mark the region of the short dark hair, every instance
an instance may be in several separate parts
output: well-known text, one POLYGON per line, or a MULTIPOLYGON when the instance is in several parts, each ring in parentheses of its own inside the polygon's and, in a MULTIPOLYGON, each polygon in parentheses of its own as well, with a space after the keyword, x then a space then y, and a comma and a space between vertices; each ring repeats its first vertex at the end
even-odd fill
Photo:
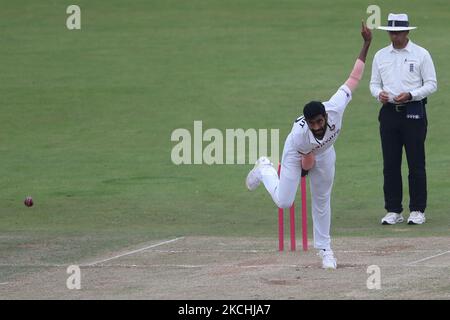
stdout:
POLYGON ((317 101, 311 101, 304 106, 303 113, 305 119, 309 120, 319 115, 321 115, 325 116, 326 114, 325 108, 323 104, 321 102, 317 101))

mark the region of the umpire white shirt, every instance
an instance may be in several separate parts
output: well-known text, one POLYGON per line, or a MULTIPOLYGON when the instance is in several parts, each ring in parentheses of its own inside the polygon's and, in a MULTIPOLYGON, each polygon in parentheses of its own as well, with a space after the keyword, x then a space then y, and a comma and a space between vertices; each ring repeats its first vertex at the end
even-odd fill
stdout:
POLYGON ((389 94, 389 102, 394 102, 393 98, 398 95, 404 92, 410 92, 414 101, 422 100, 437 90, 437 82, 435 68, 431 57, 428 51, 409 40, 407 46, 402 49, 395 49, 392 44, 378 51, 375 55, 373 60, 370 87, 371 94, 378 99, 382 90, 389 94))

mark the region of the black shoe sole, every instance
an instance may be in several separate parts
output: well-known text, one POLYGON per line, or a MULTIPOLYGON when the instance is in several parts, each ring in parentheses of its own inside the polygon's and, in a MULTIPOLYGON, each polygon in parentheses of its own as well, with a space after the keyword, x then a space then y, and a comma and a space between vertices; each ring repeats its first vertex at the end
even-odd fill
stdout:
POLYGON ((397 222, 393 224, 390 224, 385 221, 381 223, 383 224, 381 225, 393 225, 401 223, 403 223, 403 221, 401 222, 397 222))

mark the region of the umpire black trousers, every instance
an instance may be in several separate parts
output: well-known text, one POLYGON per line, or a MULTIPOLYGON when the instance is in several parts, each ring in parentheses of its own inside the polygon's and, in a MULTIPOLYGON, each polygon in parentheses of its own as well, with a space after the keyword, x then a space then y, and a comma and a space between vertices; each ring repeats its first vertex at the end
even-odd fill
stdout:
POLYGON ((403 190, 401 169, 403 149, 405 149, 409 171, 409 176, 408 176, 410 201, 409 206, 410 211, 418 211, 425 212, 427 201, 427 189, 425 159, 425 142, 427 131, 427 121, 426 112, 424 112, 424 117, 420 119, 408 119, 406 116, 406 106, 400 107, 388 103, 383 105, 379 114, 380 130, 383 158, 384 191, 385 209, 389 212, 401 213, 403 211, 402 202, 403 190))

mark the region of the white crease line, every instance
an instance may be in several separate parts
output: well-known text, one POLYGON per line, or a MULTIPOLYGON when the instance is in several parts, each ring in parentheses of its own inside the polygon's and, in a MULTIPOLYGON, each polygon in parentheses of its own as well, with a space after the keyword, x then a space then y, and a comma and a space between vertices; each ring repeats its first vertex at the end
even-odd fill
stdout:
MULTIPOLYGON (((241 265, 223 264, 219 265, 215 264, 200 264, 196 265, 182 264, 143 264, 139 265, 133 264, 101 264, 91 267, 98 268, 137 268, 141 269, 150 268, 178 268, 183 269, 206 268, 226 268, 247 269, 270 268, 286 268, 309 269, 318 267, 319 263, 307 265, 283 264, 278 264, 256 265, 241 265)), ((338 269, 342 269, 363 268, 364 270, 367 268, 367 264, 355 265, 348 266, 348 265, 338 265, 338 269)), ((437 265, 414 265, 409 267, 424 268, 436 268, 440 269, 444 268, 448 268, 447 266, 437 265)), ((403 266, 399 264, 390 264, 388 265, 378 265, 381 267, 388 267, 397 268, 403 266)))
POLYGON ((130 255, 147 250, 156 247, 166 244, 174 242, 184 238, 185 237, 181 237, 177 238, 162 242, 149 246, 139 249, 128 252, 109 258, 97 261, 87 264, 79 265, 82 266, 93 266, 97 264, 113 260, 122 257, 130 255))
POLYGON ((303 267, 298 265, 275 264, 265 265, 238 265, 226 264, 218 265, 210 264, 212 265, 204 264, 195 265, 183 264, 155 264, 147 265, 98 265, 98 267, 118 267, 151 268, 241 268, 245 269, 250 268, 267 268, 265 267, 274 268, 286 268, 303 267))
MULTIPOLYGON (((300 265, 288 265, 284 264, 252 265, 240 265, 224 264, 220 265, 214 264, 200 264, 196 265, 182 264, 102 264, 98 262, 94 264, 90 264, 80 265, 80 267, 109 268, 158 268, 162 267, 181 268, 195 268, 224 267, 247 268, 252 268, 275 267, 279 267, 283 268, 290 267, 303 267, 300 265)), ((24 267, 28 268, 30 267, 53 268, 57 268, 66 267, 66 265, 37 264, 35 265, 13 265, 3 264, 2 267, 24 267)))
MULTIPOLYGON (((142 269, 149 268, 205 268, 244 268, 242 269, 251 268, 298 268, 302 269, 307 268, 314 268, 318 263, 307 265, 283 264, 252 265, 214 264, 200 264, 196 265, 182 264, 108 264, 86 265, 80 265, 80 267, 105 268, 138 268, 142 269)), ((14 265, 2 264, 1 267, 12 267, 57 268, 67 267, 67 265, 52 265, 48 264, 34 265, 14 265)), ((366 268, 368 264, 348 265, 344 264, 340 265, 338 263, 338 269, 361 268, 366 268)), ((408 267, 425 268, 449 268, 450 266, 440 265, 411 265, 408 267)), ((381 267, 389 267, 396 268, 407 265, 395 264, 378 265, 381 267)), ((8 284, 9 282, 0 283, 0 285, 8 284)))
POLYGON ((202 250, 204 249, 195 250, 187 249, 189 250, 184 250, 180 249, 182 250, 152 250, 149 252, 160 253, 272 253, 279 252, 276 250, 231 250, 233 249, 227 250, 222 250, 208 249, 202 250))
POLYGON ((399 253, 397 252, 406 253, 419 253, 431 251, 432 250, 425 249, 421 249, 423 250, 407 250, 409 251, 401 250, 333 250, 334 252, 347 253, 399 253))
POLYGON ((411 262, 405 265, 407 266, 421 262, 432 259, 436 257, 441 256, 445 254, 450 253, 450 250, 439 254, 428 257, 415 261, 411 262))
MULTIPOLYGON (((272 250, 260 250, 256 249, 252 250, 232 250, 234 249, 226 250, 204 249, 189 249, 183 250, 185 249, 175 250, 164 250, 158 249, 160 250, 152 250, 149 252, 160 253, 207 253, 211 252, 216 253, 280 253, 284 253, 274 249, 272 250)), ((419 253, 428 252, 431 250, 424 249, 422 250, 412 250, 408 251, 400 250, 393 250, 395 251, 385 250, 382 251, 378 250, 332 250, 336 253, 373 253, 377 254, 392 253, 419 253)), ((300 254, 306 254, 301 250, 298 250, 292 253, 296 252, 300 254)), ((315 250, 308 250, 308 252, 315 252, 315 250)), ((288 254, 292 251, 286 251, 288 254)))
POLYGON ((0 285, 6 285, 10 283, 8 282, 2 282, 4 283, 0 283, 0 285))
POLYGON ((0 264, 0 267, 4 267, 23 268, 31 268, 42 267, 55 268, 66 267, 69 265, 53 264, 0 264))

